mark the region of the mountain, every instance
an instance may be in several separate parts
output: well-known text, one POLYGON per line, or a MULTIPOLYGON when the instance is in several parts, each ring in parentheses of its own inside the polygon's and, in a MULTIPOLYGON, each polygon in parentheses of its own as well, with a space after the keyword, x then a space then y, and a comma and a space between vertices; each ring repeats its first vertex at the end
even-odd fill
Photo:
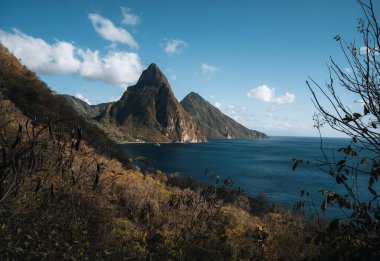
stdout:
POLYGON ((197 128, 197 126, 190 115, 185 111, 175 97, 172 91, 167 79, 156 64, 151 64, 141 75, 136 85, 129 87, 120 99, 107 108, 106 112, 95 118, 104 126, 111 127, 135 139, 153 142, 202 142, 206 140, 203 134, 197 128))
POLYGON ((80 128, 83 135, 83 139, 94 147, 99 152, 114 156, 120 158, 124 157, 118 147, 104 130, 98 123, 88 121, 87 118, 76 111, 67 99, 51 90, 36 74, 21 64, 19 60, 12 54, 0 43, 0 95, 12 102, 20 111, 35 122, 42 124, 46 124, 52 122, 60 132, 70 135, 74 129, 80 128))
POLYGON ((228 139, 226 138, 235 139, 265 139, 270 138, 265 134, 255 130, 251 130, 245 127, 223 113, 196 93, 192 92, 181 101, 181 104, 186 111, 191 114, 193 118, 199 127, 205 134, 207 139, 228 139))
POLYGON ((62 95, 61 95, 74 110, 80 115, 86 118, 93 118, 98 116, 106 111, 108 106, 114 103, 110 102, 112 103, 103 103, 96 105, 90 105, 84 101, 74 96, 64 94, 62 95))

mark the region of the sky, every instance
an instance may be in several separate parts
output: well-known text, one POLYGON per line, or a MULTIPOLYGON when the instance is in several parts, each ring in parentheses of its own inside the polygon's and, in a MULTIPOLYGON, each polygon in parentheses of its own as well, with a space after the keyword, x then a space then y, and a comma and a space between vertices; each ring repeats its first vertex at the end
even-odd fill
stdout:
MULTIPOLYGON (((0 5, 0 41, 25 65, 32 70, 56 92, 75 96, 91 104, 118 100, 127 87, 135 84, 143 70, 152 63, 156 63, 165 74, 177 99, 181 100, 191 91, 196 92, 222 111, 247 127, 278 136, 318 136, 312 117, 316 110, 311 101, 311 94, 305 82, 309 76, 322 85, 328 80, 329 74, 327 64, 331 56, 345 68, 345 61, 338 43, 333 38, 338 34, 350 42, 361 38, 356 31, 357 19, 362 17, 362 11, 355 0, 290 0, 286 1, 278 0, 203 0, 176 1, 172 0, 122 0, 101 1, 87 0, 77 1, 31 0, 27 1, 1 0, 0 5)), ((338 132, 325 127, 322 131, 323 136, 341 136, 338 132)), ((352 107, 359 106, 352 102, 352 107)))

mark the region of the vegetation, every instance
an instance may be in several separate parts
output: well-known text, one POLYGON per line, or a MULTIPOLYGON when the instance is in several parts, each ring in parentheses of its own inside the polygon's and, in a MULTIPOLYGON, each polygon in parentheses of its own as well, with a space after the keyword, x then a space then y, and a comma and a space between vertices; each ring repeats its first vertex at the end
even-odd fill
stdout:
MULTIPOLYGON (((264 197, 252 198, 232 187, 233 183, 229 178, 220 185, 203 185, 191 179, 165 174, 159 171, 140 171, 133 168, 132 159, 123 158, 113 143, 109 141, 102 129, 78 115, 61 96, 55 94, 4 48, 0 47, 0 260, 36 259, 57 260, 279 260, 363 259, 375 260, 379 257, 380 212, 377 182, 380 169, 379 149, 380 97, 379 65, 380 32, 373 5, 360 2, 367 19, 359 21, 359 31, 363 36, 363 46, 346 43, 340 35, 336 37, 350 65, 351 73, 347 73, 332 60, 331 71, 331 81, 326 90, 313 81, 309 86, 320 114, 315 117, 318 129, 326 124, 353 137, 349 147, 339 149, 341 157, 330 160, 325 153, 325 161, 319 165, 346 193, 323 190, 319 191, 326 197, 321 207, 324 212, 327 206, 337 206, 349 214, 348 219, 314 224, 288 210, 274 208, 264 197), (336 77, 341 86, 358 97, 363 107, 363 113, 351 111, 339 96, 333 81, 336 77), (368 175, 368 193, 372 196, 367 202, 356 185, 358 175, 368 175), (323 106, 317 90, 326 98, 332 107, 323 106)), ((303 161, 296 160, 293 169, 303 161)), ((302 207, 305 202, 300 202, 296 208, 302 207)))
POLYGON ((108 139, 103 131, 97 125, 87 121, 70 106, 64 96, 55 94, 52 90, 33 73, 20 63, 5 47, 0 44, 0 92, 6 98, 13 102, 25 115, 34 120, 42 123, 55 122, 63 132, 70 133, 72 129, 79 125, 81 126, 81 130, 85 134, 88 141, 97 151, 115 156, 121 160, 122 157, 115 144, 108 139))
POLYGON ((230 183, 227 179, 222 187, 208 186, 197 184, 191 190, 182 182, 182 188, 176 186, 176 180, 157 171, 144 173, 131 169, 127 169, 118 161, 100 154, 88 145, 79 128, 69 135, 62 132, 53 124, 38 123, 25 116, 8 100, 1 98, 0 124, 1 128, 0 157, 1 161, 0 220, 0 255, 3 260, 36 259, 117 259, 158 260, 238 260, 290 258, 294 255, 299 259, 317 253, 317 248, 311 244, 305 244, 305 237, 311 236, 312 229, 307 229, 305 221, 287 211, 274 210, 270 212, 260 211, 256 201, 251 200, 241 192, 228 189, 230 183), (285 240, 291 240, 293 252, 289 252, 289 245, 285 244, 285 240))
POLYGON ((309 228, 305 220, 285 210, 273 209, 262 199, 252 199, 240 191, 231 189, 231 181, 227 180, 220 186, 206 186, 189 179, 166 175, 158 171, 142 172, 134 169, 130 159, 119 160, 113 152, 114 145, 105 139, 102 132, 73 112, 59 96, 54 94, 31 72, 20 64, 5 48, 1 47, 0 58, 0 214, 0 260, 38 259, 57 260, 63 259, 78 260, 128 259, 137 260, 204 260, 301 259, 318 254, 318 247, 312 244, 306 244, 306 238, 311 237, 314 228, 309 228), (291 251, 284 240, 292 241, 291 251))
MULTIPOLYGON (((352 141, 347 147, 339 149, 335 157, 331 158, 323 150, 324 160, 316 165, 327 174, 331 176, 342 192, 323 190, 319 191, 325 198, 321 206, 322 211, 326 211, 327 206, 340 208, 347 217, 342 220, 336 219, 331 222, 326 231, 321 231, 316 238, 317 242, 325 246, 324 258, 329 259, 343 258, 349 260, 374 260, 380 258, 380 202, 379 187, 377 183, 380 173, 380 133, 378 129, 380 125, 380 64, 379 60, 380 48, 380 29, 376 12, 372 1, 366 2, 358 1, 364 14, 364 19, 360 19, 357 28, 362 37, 362 41, 349 43, 342 37, 338 35, 334 38, 340 45, 346 60, 346 66, 341 66, 331 58, 330 73, 330 79, 325 88, 314 81, 307 82, 313 96, 313 100, 318 112, 315 116, 316 127, 320 130, 326 124, 334 129, 351 137, 352 141), (360 111, 354 111, 347 97, 354 97, 354 99, 361 107, 360 111), (368 188, 362 188, 358 181, 358 177, 368 177, 368 188)), ((294 167, 303 160, 296 160, 294 167)), ((300 202, 298 208, 304 203, 300 202)))

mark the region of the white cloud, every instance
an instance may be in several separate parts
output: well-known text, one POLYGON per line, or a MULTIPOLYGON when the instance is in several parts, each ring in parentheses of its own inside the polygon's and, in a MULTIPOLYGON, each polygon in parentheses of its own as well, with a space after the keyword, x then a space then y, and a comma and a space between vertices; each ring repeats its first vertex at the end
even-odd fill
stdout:
POLYGON ((286 104, 293 103, 295 100, 295 95, 287 92, 284 95, 276 97, 275 90, 274 88, 269 88, 267 85, 263 85, 251 90, 247 93, 248 97, 257 99, 263 102, 269 103, 282 104, 286 104))
POLYGON ((232 110, 236 107, 234 105, 227 105, 227 108, 232 110))
POLYGON ((80 99, 90 105, 91 105, 91 103, 89 99, 85 97, 80 93, 76 93, 75 96, 75 97, 80 99))
POLYGON ((185 41, 178 39, 170 39, 172 40, 167 40, 166 45, 164 49, 165 52, 170 55, 173 54, 177 54, 181 53, 184 48, 188 46, 188 45, 185 41))
POLYGON ((221 109, 222 106, 223 105, 218 102, 215 102, 214 105, 216 108, 221 109))
POLYGON ((90 19, 97 33, 103 38, 112 42, 117 42, 125 44, 131 47, 132 48, 138 48, 138 45, 131 34, 123 28, 119 27, 116 27, 110 20, 103 17, 97 14, 93 13, 89 15, 89 19, 90 19))
POLYGON ((121 7, 122 11, 123 18, 122 23, 122 24, 134 26, 138 24, 141 20, 139 16, 133 13, 131 9, 129 8, 121 7))
POLYGON ((275 97, 274 99, 274 103, 279 104, 286 104, 293 103, 295 100, 295 94, 293 94, 286 92, 285 95, 279 97, 275 97))
POLYGON ((203 74, 210 76, 214 73, 218 71, 219 70, 221 70, 218 67, 211 65, 203 63, 202 62, 201 66, 203 74))
POLYGON ((18 58, 22 60, 22 63, 32 70, 38 72, 45 74, 70 74, 76 72, 80 66, 80 61, 74 55, 75 47, 70 43, 63 41, 57 41, 51 45, 39 38, 35 38, 27 35, 16 29, 13 29, 13 34, 0 29, 0 40, 4 46, 5 46, 18 58))
POLYGON ((140 59, 137 53, 110 51, 105 55, 101 55, 99 51, 85 50, 80 49, 70 43, 62 41, 58 41, 54 44, 50 44, 39 38, 35 38, 16 30, 11 33, 0 30, 0 40, 17 58, 21 59, 21 62, 34 72, 41 74, 73 74, 77 73, 86 79, 93 80, 97 80, 120 86, 124 89, 129 85, 134 84, 138 79, 144 67, 141 63, 140 59))
POLYGON ((138 79, 143 69, 143 66, 137 53, 119 52, 109 52, 105 57, 101 57, 98 51, 92 51, 88 49, 86 51, 79 49, 78 52, 83 61, 80 72, 83 77, 90 80, 100 80, 112 84, 119 85, 124 89, 131 84, 135 83, 138 79))

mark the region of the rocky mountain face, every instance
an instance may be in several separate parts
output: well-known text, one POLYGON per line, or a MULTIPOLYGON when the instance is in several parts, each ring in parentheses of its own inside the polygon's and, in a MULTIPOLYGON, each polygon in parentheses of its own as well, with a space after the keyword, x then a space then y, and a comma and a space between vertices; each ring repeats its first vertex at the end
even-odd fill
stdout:
POLYGON ((203 132, 207 139, 265 139, 270 138, 265 134, 255 130, 251 130, 245 127, 223 113, 196 93, 192 92, 181 101, 181 104, 186 111, 191 115, 199 127, 203 132))
POLYGON ((191 116, 185 111, 175 97, 166 78, 156 64, 151 64, 141 75, 136 85, 129 87, 122 96, 120 100, 108 106, 108 108, 95 119, 103 126, 109 126, 137 140, 141 140, 153 142, 201 142, 206 141, 205 137, 197 127, 191 116))

